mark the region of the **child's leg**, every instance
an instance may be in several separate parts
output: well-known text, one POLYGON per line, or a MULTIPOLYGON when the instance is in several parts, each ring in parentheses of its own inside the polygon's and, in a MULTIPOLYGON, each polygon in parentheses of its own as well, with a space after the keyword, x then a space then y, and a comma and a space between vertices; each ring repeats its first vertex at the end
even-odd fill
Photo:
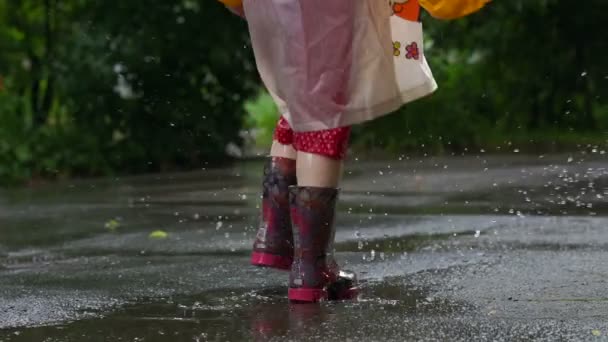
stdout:
POLYGON ((294 133, 294 145, 297 152, 297 173, 299 186, 322 187, 338 188, 342 173, 343 161, 347 151, 350 134, 350 127, 341 128, 319 131, 299 133, 294 133))
POLYGON ((279 157, 291 159, 296 161, 296 151, 293 146, 294 138, 294 133, 286 120, 282 116, 276 126, 273 138, 273 142, 270 153, 270 157, 279 157))
POLYGON ((262 206, 260 224, 254 244, 251 260, 252 265, 282 269, 290 269, 293 258, 293 239, 291 221, 289 209, 289 187, 296 184, 296 152, 293 147, 293 133, 285 120, 281 118, 275 130, 274 139, 269 158, 264 168, 262 206))
POLYGON ((346 151, 351 128, 339 128, 330 130, 301 133, 295 133, 294 144, 297 151, 297 170, 298 186, 290 187, 291 216, 293 227, 295 255, 290 275, 289 299, 293 301, 312 302, 329 299, 349 299, 356 295, 354 276, 347 279, 342 277, 338 266, 333 257, 335 230, 334 221, 338 196, 338 187, 342 172, 342 162, 346 151))

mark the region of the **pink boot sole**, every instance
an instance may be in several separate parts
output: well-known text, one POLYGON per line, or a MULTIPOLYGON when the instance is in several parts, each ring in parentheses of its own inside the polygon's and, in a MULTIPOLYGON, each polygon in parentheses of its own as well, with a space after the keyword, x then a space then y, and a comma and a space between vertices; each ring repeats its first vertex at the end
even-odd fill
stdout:
POLYGON ((256 252, 252 252, 251 264, 255 266, 273 268, 283 270, 290 270, 292 263, 292 259, 276 255, 256 252))

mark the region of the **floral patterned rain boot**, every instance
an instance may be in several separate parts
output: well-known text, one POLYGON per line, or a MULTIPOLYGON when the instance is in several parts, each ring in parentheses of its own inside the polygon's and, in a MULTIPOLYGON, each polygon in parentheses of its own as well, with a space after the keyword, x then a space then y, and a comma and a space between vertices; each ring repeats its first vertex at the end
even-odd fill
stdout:
POLYGON ((260 227, 257 233, 253 248, 251 263, 256 266, 267 267, 285 270, 289 270, 293 260, 293 240, 289 206, 289 187, 297 183, 296 178, 296 160, 278 157, 271 157, 264 169, 262 209, 260 227))
POLYGON ((333 188, 320 188, 291 186, 290 191, 290 200, 294 242, 294 260, 291 268, 288 297, 291 301, 302 302, 317 302, 327 300, 341 300, 352 299, 357 296, 356 277, 352 273, 340 271, 338 266, 333 257, 333 244, 335 233, 334 221, 338 194, 338 190, 333 188))

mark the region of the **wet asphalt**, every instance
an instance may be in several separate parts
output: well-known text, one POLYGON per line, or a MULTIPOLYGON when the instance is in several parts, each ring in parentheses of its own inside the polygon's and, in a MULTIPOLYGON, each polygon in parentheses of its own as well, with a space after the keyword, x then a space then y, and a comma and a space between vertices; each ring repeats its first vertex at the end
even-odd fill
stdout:
POLYGON ((343 184, 337 228, 337 257, 345 267, 360 274, 362 293, 357 301, 315 304, 290 304, 286 299, 286 273, 247 266, 257 222, 262 161, 242 162, 228 168, 183 173, 67 182, 0 191, 0 341, 501 341, 608 341, 608 160, 602 152, 552 156, 467 156, 438 158, 404 157, 382 161, 350 159, 343 184))

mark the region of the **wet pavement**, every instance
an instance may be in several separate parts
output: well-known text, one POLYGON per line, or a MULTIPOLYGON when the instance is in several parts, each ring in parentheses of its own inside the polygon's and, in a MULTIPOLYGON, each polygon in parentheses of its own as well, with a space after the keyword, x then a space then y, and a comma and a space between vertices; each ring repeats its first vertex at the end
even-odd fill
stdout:
POLYGON ((0 342, 11 341, 396 341, 413 340, 470 341, 557 340, 608 341, 608 161, 603 153, 580 153, 570 156, 476 156, 441 158, 403 158, 387 161, 350 160, 341 197, 337 239, 337 257, 348 268, 360 273, 362 293, 358 301, 307 305, 290 304, 286 299, 286 273, 248 267, 248 257, 256 224, 261 161, 242 162, 230 168, 175 174, 72 182, 0 191, 0 342))

